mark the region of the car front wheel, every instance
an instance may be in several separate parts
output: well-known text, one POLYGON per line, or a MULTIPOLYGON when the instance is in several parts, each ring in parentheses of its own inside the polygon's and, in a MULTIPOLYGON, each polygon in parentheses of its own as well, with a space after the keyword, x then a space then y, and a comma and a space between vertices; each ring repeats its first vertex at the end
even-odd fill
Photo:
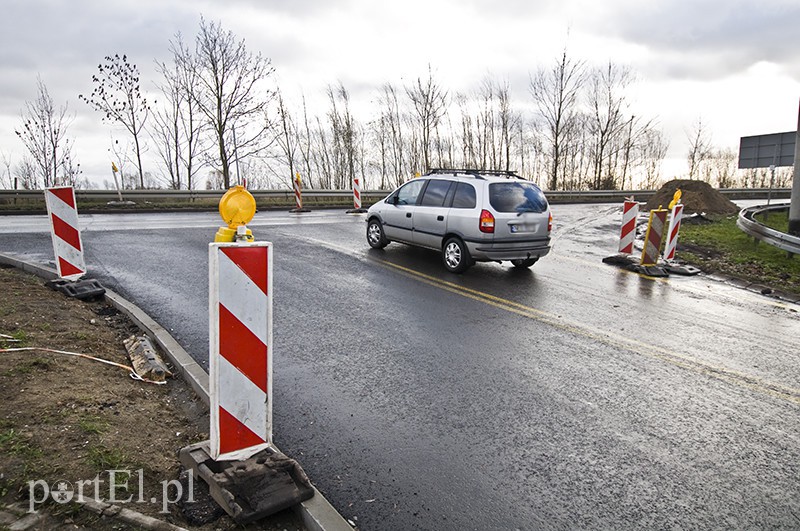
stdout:
POLYGON ((371 219, 368 224, 367 229, 367 241, 371 248, 378 249, 383 249, 389 242, 386 238, 383 230, 382 223, 376 219, 371 219))
POLYGON ((443 247, 443 262, 446 269, 453 273, 463 273, 471 264, 471 260, 468 249, 462 240, 453 236, 447 240, 443 247))

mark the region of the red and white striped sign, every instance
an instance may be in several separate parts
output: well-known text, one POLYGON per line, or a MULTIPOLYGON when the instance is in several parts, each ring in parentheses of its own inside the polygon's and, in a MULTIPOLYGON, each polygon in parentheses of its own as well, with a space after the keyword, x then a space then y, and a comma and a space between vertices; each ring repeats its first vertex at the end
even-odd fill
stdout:
POLYGON ((361 195, 360 181, 358 177, 354 177, 353 183, 354 205, 354 209, 361 209, 362 206, 361 195))
POLYGON ((636 229, 639 207, 639 203, 631 199, 624 202, 623 209, 623 216, 620 236, 619 253, 629 254, 633 254, 633 246, 635 238, 636 229))
POLYGON ((663 236, 668 210, 664 209, 650 210, 650 215, 647 232, 645 238, 645 242, 640 265, 645 266, 653 266, 657 264, 660 252, 660 248, 663 236))
POLYGON ((670 222, 667 234, 667 242, 665 248, 664 256, 665 260, 672 260, 675 258, 678 236, 681 222, 683 207, 682 203, 677 203, 673 208, 670 222))
POLYGON ((86 272, 83 250, 78 221, 78 215, 73 187, 57 187, 46 189, 45 197, 48 213, 51 223, 51 232, 57 269, 59 277, 69 280, 76 280, 83 276, 86 272))
POLYGON ((302 188, 300 175, 298 171, 293 182, 294 192, 296 203, 296 208, 299 210, 303 209, 302 198, 302 193, 301 188, 302 188))
POLYGON ((269 445, 272 435, 272 243, 212 243, 209 248, 210 312, 210 394, 211 403, 210 454, 214 460, 235 460, 246 459, 269 445))

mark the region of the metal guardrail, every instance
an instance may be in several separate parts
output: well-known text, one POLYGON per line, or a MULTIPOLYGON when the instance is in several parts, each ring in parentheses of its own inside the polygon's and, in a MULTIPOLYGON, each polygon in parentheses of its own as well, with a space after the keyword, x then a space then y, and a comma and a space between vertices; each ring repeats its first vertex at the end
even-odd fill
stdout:
MULTIPOLYGON (((571 201, 582 202, 609 202, 621 200, 632 195, 641 200, 647 200, 655 194, 655 190, 633 190, 629 191, 607 190, 592 190, 590 191, 545 191, 546 196, 552 203, 562 203, 571 201)), ((125 190, 122 192, 124 200, 139 201, 166 201, 219 200, 225 192, 220 190, 125 190)), ((303 198, 315 199, 319 203, 330 201, 341 204, 352 198, 352 190, 329 190, 303 189, 303 198)), ((44 200, 42 190, 0 190, 0 203, 8 203, 17 200, 44 200)), ((114 190, 75 190, 77 201, 90 201, 101 202, 118 200, 118 193, 114 190)), ((721 193, 731 199, 756 199, 767 198, 769 189, 720 189, 721 193)), ((256 199, 268 199, 294 203, 293 189, 280 190, 250 190, 256 199)), ((388 195, 389 191, 369 190, 362 192, 362 198, 367 203, 376 201, 388 195)), ((789 197, 791 189, 778 189, 772 191, 772 197, 789 197)))
MULTIPOLYGON (((172 190, 158 189, 156 190, 123 190, 122 195, 125 200, 140 201, 158 201, 173 200, 178 201, 203 199, 218 200, 223 196, 225 190, 172 190)), ((115 190, 83 190, 77 189, 75 192, 77 201, 111 201, 118 200, 120 194, 115 190)), ((341 199, 352 199, 353 195, 352 190, 320 190, 306 189, 302 192, 304 198, 341 199)), ((11 199, 36 200, 43 199, 43 190, 0 190, 0 201, 11 199)), ((294 190, 286 189, 284 190, 250 190, 256 199, 285 199, 294 202, 294 190)), ((374 195, 382 197, 389 193, 364 191, 361 195, 374 195)))
POLYGON ((737 225, 743 232, 756 239, 793 254, 800 254, 800 237, 781 232, 763 225, 754 219, 755 215, 766 212, 785 210, 790 209, 788 204, 765 206, 764 205, 745 208, 740 211, 737 221, 737 225))

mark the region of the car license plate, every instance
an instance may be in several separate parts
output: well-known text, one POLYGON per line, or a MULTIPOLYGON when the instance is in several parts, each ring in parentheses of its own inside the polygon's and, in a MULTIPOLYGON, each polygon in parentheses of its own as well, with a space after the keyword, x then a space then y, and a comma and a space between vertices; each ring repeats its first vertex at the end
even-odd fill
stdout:
POLYGON ((536 230, 536 224, 531 224, 520 223, 518 224, 513 224, 509 225, 509 229, 511 233, 523 233, 532 232, 536 230))

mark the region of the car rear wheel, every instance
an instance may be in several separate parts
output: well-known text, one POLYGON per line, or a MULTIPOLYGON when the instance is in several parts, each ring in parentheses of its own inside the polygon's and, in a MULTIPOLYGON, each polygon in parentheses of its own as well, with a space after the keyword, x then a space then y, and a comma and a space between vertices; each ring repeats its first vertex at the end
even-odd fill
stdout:
POLYGON ((444 244, 442 253, 444 266, 449 271, 455 273, 462 273, 471 266, 471 259, 467 247, 461 239, 455 237, 451 237, 444 244))
POLYGON ((535 264, 538 260, 538 258, 530 258, 526 259, 515 259, 510 261, 515 267, 520 268, 526 268, 530 267, 535 264))
POLYGON ((378 249, 383 249, 389 242, 386 238, 383 230, 382 223, 377 219, 371 219, 368 224, 367 229, 367 241, 371 248, 378 249))

